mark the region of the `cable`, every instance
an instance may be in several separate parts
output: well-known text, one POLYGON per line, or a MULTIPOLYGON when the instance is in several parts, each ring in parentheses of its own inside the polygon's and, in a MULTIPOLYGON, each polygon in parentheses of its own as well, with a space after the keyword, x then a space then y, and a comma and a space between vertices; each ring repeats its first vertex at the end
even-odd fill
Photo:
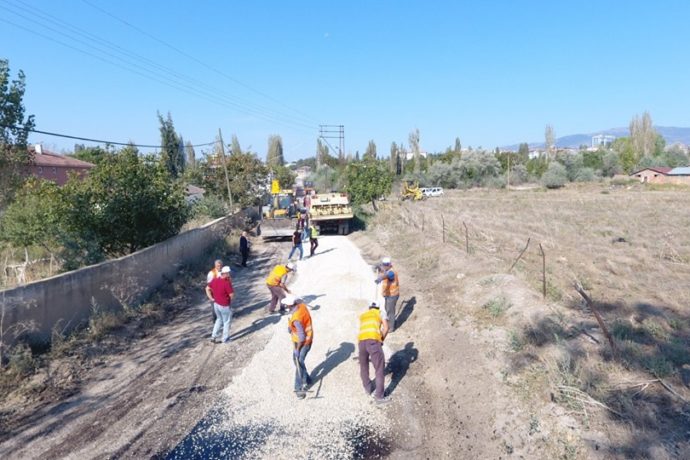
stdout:
POLYGON ((313 118, 291 107, 284 104, 267 94, 255 89, 250 86, 219 70, 191 55, 164 41, 158 38, 123 19, 122 19, 94 4, 87 0, 82 0, 82 2, 110 17, 120 22, 159 43, 171 49, 181 55, 191 60, 239 85, 244 87, 255 93, 275 102, 292 111, 305 117, 312 122, 317 122, 313 118))
MULTIPOLYGON (((51 27, 46 19, 40 19, 48 23, 41 26, 45 28, 87 47, 95 50, 100 54, 112 57, 125 65, 119 64, 101 56, 74 46, 32 29, 31 34, 39 36, 107 63, 186 93, 225 107, 231 107, 266 120, 284 125, 293 129, 312 130, 313 126, 291 119, 282 119, 280 114, 268 113, 268 109, 261 108, 255 109, 231 100, 226 97, 219 97, 214 87, 210 91, 199 88, 199 84, 207 86, 203 83, 180 74, 169 68, 160 65, 144 57, 131 53, 116 45, 101 39, 91 34, 80 32, 79 29, 53 16, 34 11, 29 13, 34 15, 30 18, 16 11, 8 10, 7 5, 2 7, 11 13, 33 23, 37 20, 36 16, 48 16, 76 31, 76 34, 89 38, 89 43, 63 31, 51 27), (94 38, 121 53, 131 56, 140 61, 144 61, 146 65, 156 67, 165 71, 151 70, 107 51, 92 44, 94 38), (176 75, 177 81, 166 75, 171 74, 176 75), (177 80, 191 81, 194 86, 177 80)), ((4 18, 0 18, 0 20, 19 28, 28 31, 27 27, 15 23, 4 18)), ((27 9, 20 6, 12 5, 10 6, 27 11, 27 9)))
MULTIPOLYGON (((161 148, 161 144, 154 145, 126 143, 94 139, 62 134, 39 130, 33 129, 26 129, 22 127, 11 126, 11 125, 0 124, 0 127, 10 129, 22 130, 34 133, 37 133, 51 136, 72 139, 105 144, 125 146, 131 146, 143 148, 161 148)), ((207 143, 192 145, 192 147, 200 147, 214 145, 219 141, 214 141, 207 143)))

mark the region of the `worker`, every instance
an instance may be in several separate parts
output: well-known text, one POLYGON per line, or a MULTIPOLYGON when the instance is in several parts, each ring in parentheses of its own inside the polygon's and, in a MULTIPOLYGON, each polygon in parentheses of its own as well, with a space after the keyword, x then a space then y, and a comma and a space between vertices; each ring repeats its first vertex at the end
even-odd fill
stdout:
MULTIPOLYGON (((222 260, 218 259, 214 263, 214 267, 208 272, 206 280, 206 287, 214 279, 220 277, 223 264, 222 260)), ((212 315, 212 322, 215 324, 217 317, 215 312, 214 303, 211 299, 210 304, 212 315)))
POLYGON ((223 327, 222 343, 230 343, 229 331, 232 318, 231 302, 234 295, 234 291, 230 277, 231 270, 229 266, 224 266, 221 270, 221 274, 220 278, 215 278, 206 286, 206 296, 213 302, 217 318, 212 331, 211 342, 216 343, 221 326, 223 327))
POLYGON ((299 260, 302 260, 303 255, 302 234, 301 230, 298 227, 293 233, 292 238, 292 242, 293 246, 289 254, 288 259, 292 259, 293 254, 297 251, 299 251, 299 260))
POLYGON ((315 251, 318 246, 318 240, 319 232, 317 227, 312 223, 311 222, 309 227, 310 249, 310 256, 313 256, 315 253, 315 251))
MULTIPOLYGON (((296 268, 295 263, 289 262, 286 264, 281 264, 274 267, 266 279, 266 283, 271 295, 271 300, 267 310, 268 313, 273 313, 281 300, 283 300, 290 291, 286 285, 287 275, 291 272, 295 272, 296 268)), ((283 308, 281 304, 280 308, 280 312, 283 313, 283 308)))
POLYGON ((380 311, 379 306, 375 301, 371 301, 368 310, 359 316, 360 324, 358 339, 358 350, 359 354, 358 359, 360 367, 360 376, 366 395, 372 395, 372 383, 370 379, 370 374, 369 363, 372 362, 375 372, 375 383, 374 398, 377 403, 385 403, 390 400, 384 396, 384 380, 385 358, 382 346, 388 332, 388 323, 385 311, 380 311))
POLYGON ((240 266, 247 267, 247 261, 251 245, 247 237, 248 236, 246 231, 242 231, 239 242, 239 248, 242 259, 240 266))
POLYGON ((395 331, 396 306, 399 296, 399 281, 397 272, 394 270, 390 257, 384 257, 379 267, 380 276, 377 279, 377 284, 379 281, 382 285, 382 295, 384 299, 384 306, 390 327, 390 332, 395 331))
POLYGON ((306 368, 305 359, 311 348, 313 337, 312 320, 306 304, 292 295, 288 295, 283 299, 283 303, 290 309, 290 315, 288 319, 288 330, 291 336, 293 347, 293 361, 295 365, 295 376, 294 389, 296 394, 299 399, 304 399, 308 388, 312 383, 311 378, 306 368))

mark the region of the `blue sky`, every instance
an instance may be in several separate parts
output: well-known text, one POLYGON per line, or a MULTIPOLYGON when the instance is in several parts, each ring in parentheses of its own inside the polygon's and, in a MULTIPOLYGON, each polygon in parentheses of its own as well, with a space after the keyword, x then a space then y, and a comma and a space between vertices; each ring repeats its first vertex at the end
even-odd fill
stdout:
MULTIPOLYGON (((344 124, 346 152, 364 151, 370 138, 376 142, 379 155, 388 156, 391 142, 406 143, 411 130, 419 129, 423 150, 442 151, 459 137, 463 145, 488 148, 525 141, 541 141, 546 123, 553 125, 557 137, 627 125, 632 116, 648 110, 657 126, 689 126, 690 91, 687 26, 690 15, 690 1, 481 1, 467 2, 375 1, 322 2, 212 1, 0 0, 0 57, 9 59, 13 77, 20 68, 27 74, 26 112, 36 114, 37 129, 107 140, 155 144, 159 142, 157 111, 171 114, 177 130, 195 145, 212 141, 220 127, 227 143, 235 133, 242 146, 265 156, 269 134, 281 134, 288 161, 314 155, 319 124, 344 124)), ((72 149, 72 141, 36 134, 31 139, 57 149, 72 149)))

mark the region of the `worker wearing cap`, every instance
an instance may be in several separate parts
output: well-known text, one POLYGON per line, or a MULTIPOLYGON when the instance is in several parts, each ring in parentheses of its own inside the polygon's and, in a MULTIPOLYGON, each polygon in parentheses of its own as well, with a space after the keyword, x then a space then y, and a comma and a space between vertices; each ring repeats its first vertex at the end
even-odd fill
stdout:
MULTIPOLYGON (((206 287, 213 279, 221 277, 221 270, 223 265, 222 260, 218 259, 214 263, 214 267, 208 272, 206 281, 207 281, 206 287)), ((217 318, 215 311, 214 303, 211 299, 210 304, 212 315, 212 321, 214 325, 217 318)))
MULTIPOLYGON (((280 301, 285 298, 286 294, 291 292, 286 285, 286 281, 288 273, 297 271, 294 263, 289 262, 286 264, 281 264, 274 267, 266 279, 266 283, 271 295, 271 300, 269 305, 267 308, 267 312, 271 313, 275 312, 276 308, 280 301)), ((282 305, 279 310, 283 312, 282 305)))
POLYGON ((306 391, 308 387, 312 382, 305 364, 305 359, 311 348, 313 338, 312 321, 309 311, 305 303, 291 295, 287 295, 283 300, 283 303, 290 308, 290 315, 288 319, 288 331, 290 332, 293 346, 293 361, 295 365, 295 378, 294 389, 299 399, 304 399, 306 395, 306 391))
POLYGON ((376 282, 382 284, 382 295, 384 299, 384 305, 390 328, 389 332, 393 332, 395 329, 396 305, 399 298, 399 281, 397 271, 394 271, 390 257, 384 257, 379 267, 378 266, 380 274, 376 282))
POLYGON ((382 403, 388 401, 384 396, 384 378, 385 358, 382 345, 388 332, 388 323, 385 312, 380 310, 377 302, 371 302, 367 311, 359 316, 360 323, 358 339, 358 346, 360 371, 360 375, 363 386, 367 395, 372 393, 369 364, 370 362, 373 364, 375 372, 375 386, 374 397, 377 402, 382 403))
POLYGON ((206 288, 207 297, 214 303, 214 309, 217 316, 210 341, 216 343, 217 337, 222 325, 223 330, 222 343, 230 343, 229 332, 232 315, 231 304, 234 292, 230 276, 231 270, 229 266, 224 266, 221 270, 221 276, 210 281, 206 288))

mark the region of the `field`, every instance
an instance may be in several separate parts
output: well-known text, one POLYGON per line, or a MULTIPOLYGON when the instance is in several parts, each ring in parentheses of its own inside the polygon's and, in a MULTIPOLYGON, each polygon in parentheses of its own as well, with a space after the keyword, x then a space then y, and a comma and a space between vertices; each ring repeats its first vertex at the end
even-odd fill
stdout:
POLYGON ((560 457, 573 458, 600 456, 610 458, 690 458, 687 429, 690 423, 690 249, 690 189, 651 189, 638 186, 589 185, 558 190, 485 190, 447 191, 445 196, 418 202, 387 201, 369 221, 369 230, 376 242, 407 268, 407 288, 425 293, 437 309, 460 329, 468 321, 488 347, 495 349, 505 384, 528 405, 534 405, 535 426, 545 426, 555 412, 575 420, 578 435, 573 439, 549 439, 549 444, 560 457), (581 284, 610 334, 613 348, 593 314, 573 285, 581 284))

